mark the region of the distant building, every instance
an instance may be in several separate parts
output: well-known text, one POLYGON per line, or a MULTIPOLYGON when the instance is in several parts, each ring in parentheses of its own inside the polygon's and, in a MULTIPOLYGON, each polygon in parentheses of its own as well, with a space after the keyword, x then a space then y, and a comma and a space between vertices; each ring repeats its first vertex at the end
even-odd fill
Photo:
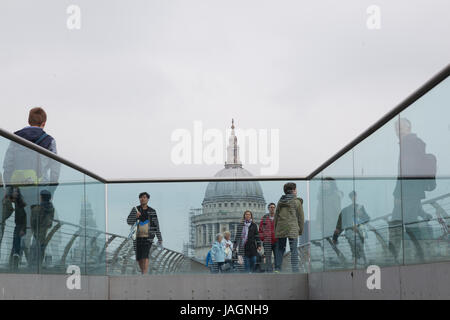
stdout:
MULTIPOLYGON (((191 227, 190 236, 190 246, 192 250, 189 254, 197 259, 204 259, 213 242, 217 233, 222 233, 228 229, 231 233, 232 240, 236 235, 237 227, 241 220, 245 210, 249 210, 253 212, 254 219, 257 224, 265 213, 266 204, 259 181, 216 181, 208 183, 202 204, 202 208, 195 209, 191 209, 190 214, 190 223, 191 227)), ((231 132, 227 149, 227 160, 225 163, 225 168, 218 172, 214 177, 252 177, 251 173, 243 168, 239 156, 239 148, 235 134, 234 128, 234 121, 232 121, 231 132)))
POLYGON ((85 231, 83 231, 83 237, 79 237, 76 245, 73 250, 73 256, 72 254, 73 261, 84 263, 95 263, 101 248, 99 247, 98 242, 104 241, 97 229, 97 225, 94 213, 91 204, 87 199, 82 201, 80 213, 79 226, 86 227, 85 231), (86 257, 90 258, 91 261, 86 261, 86 257))

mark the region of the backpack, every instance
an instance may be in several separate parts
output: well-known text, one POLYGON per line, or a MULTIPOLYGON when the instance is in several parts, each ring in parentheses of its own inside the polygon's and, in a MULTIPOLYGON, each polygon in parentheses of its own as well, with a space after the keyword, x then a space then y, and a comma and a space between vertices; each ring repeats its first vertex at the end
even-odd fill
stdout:
MULTIPOLYGON (((40 155, 36 152, 22 146, 20 146, 18 150, 14 151, 19 155, 19 159, 25 163, 21 164, 24 166, 22 169, 18 169, 14 170, 10 179, 10 183, 14 185, 36 185, 43 179, 39 177, 38 178, 38 174, 34 168, 37 166, 37 163, 33 163, 34 154, 36 154, 38 160, 40 155)), ((34 143, 38 145, 45 138, 49 135, 43 133, 34 143)))

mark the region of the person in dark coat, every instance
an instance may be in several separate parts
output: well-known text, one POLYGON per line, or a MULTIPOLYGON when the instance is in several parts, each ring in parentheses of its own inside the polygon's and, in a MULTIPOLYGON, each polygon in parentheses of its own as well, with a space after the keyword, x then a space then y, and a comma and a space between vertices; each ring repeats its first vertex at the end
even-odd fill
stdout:
POLYGON ((256 262, 258 254, 258 250, 261 246, 261 243, 258 231, 258 227, 253 220, 253 213, 249 210, 245 210, 243 218, 241 224, 238 225, 237 232, 233 248, 234 246, 238 251, 238 255, 243 256, 245 271, 250 273, 255 271, 256 262))
MULTIPOLYGON (((426 197, 425 193, 428 181, 424 179, 410 179, 420 175, 423 170, 425 165, 424 160, 426 156, 426 144, 416 134, 412 133, 412 127, 410 121, 405 118, 401 118, 396 123, 396 133, 399 139, 400 151, 400 155, 398 165, 398 179, 393 193, 394 199, 394 207, 391 220, 389 223, 389 246, 390 250, 397 259, 402 239, 402 224, 405 225, 405 231, 414 242, 421 238, 421 228, 413 224, 418 221, 418 216, 426 220, 433 217, 424 211, 421 202, 426 197)), ((418 254, 420 259, 424 258, 420 246, 418 246, 419 251, 418 254)))
POLYGON ((128 225, 134 225, 138 219, 139 220, 136 238, 134 242, 134 246, 136 254, 136 259, 143 275, 148 273, 149 261, 149 254, 155 235, 158 237, 158 245, 162 247, 162 238, 157 217, 156 210, 147 205, 150 197, 150 196, 146 191, 139 194, 140 205, 132 209, 127 219, 128 225))
POLYGON ((333 241, 336 245, 339 236, 343 231, 351 250, 352 256, 352 260, 357 259, 362 259, 365 265, 367 261, 364 249, 364 243, 366 235, 364 224, 371 220, 366 211, 364 206, 357 203, 357 195, 355 191, 351 191, 348 195, 352 202, 351 204, 343 209, 340 214, 336 225, 336 229, 333 236, 333 241))

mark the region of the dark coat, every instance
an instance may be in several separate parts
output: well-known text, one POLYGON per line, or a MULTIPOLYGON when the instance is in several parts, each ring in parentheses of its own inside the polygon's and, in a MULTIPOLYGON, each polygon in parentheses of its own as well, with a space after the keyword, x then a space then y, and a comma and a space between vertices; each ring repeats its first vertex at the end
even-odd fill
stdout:
MULTIPOLYGON (((152 242, 156 234, 159 242, 162 242, 162 238, 159 226, 158 218, 156 212, 156 210, 148 206, 149 210, 149 218, 150 222, 149 231, 149 240, 152 242)), ((127 219, 127 223, 130 225, 134 225, 135 224, 137 219, 136 216, 136 212, 137 214, 135 207, 133 207, 127 219)), ((140 205, 136 208, 142 213, 142 209, 140 205)))
MULTIPOLYGON (((37 152, 14 142, 11 142, 5 154, 3 165, 4 173, 3 179, 5 184, 10 184, 15 170, 34 170, 41 184, 56 184, 59 179, 61 163, 48 157, 42 156, 37 152)), ((43 129, 36 127, 27 127, 14 133, 15 134, 33 143, 39 142, 38 145, 56 154, 57 152, 55 139, 49 135, 40 140, 41 136, 45 133, 43 129)), ((52 194, 55 190, 51 190, 52 194)))
POLYGON ((401 155, 399 158, 398 167, 399 176, 393 193, 394 198, 399 199, 403 196, 404 198, 425 199, 426 180, 421 180, 401 179, 410 177, 409 178, 418 176, 418 173, 423 172, 426 145, 417 135, 412 133, 402 137, 400 141, 401 155))
POLYGON ((27 219, 27 215, 25 211, 26 204, 24 203, 22 199, 21 199, 16 202, 15 209, 13 206, 13 202, 8 198, 4 198, 2 201, 2 212, 3 210, 2 219, 1 223, 5 223, 6 220, 11 216, 14 211, 15 213, 15 224, 19 231, 22 231, 26 233, 27 219))
MULTIPOLYGON (((30 127, 32 126, 21 129, 13 133, 31 142, 35 143, 45 132, 42 128, 36 127, 30 127)), ((38 145, 44 148, 53 152, 51 149, 51 144, 54 139, 52 136, 48 135, 47 136, 39 141, 38 145)))
POLYGON ((243 252, 245 256, 250 257, 258 255, 257 248, 261 246, 261 243, 258 231, 258 227, 253 221, 249 227, 247 238, 245 245, 241 243, 242 237, 242 233, 244 226, 244 222, 238 224, 236 237, 234 242, 233 247, 239 250, 240 256, 243 252))

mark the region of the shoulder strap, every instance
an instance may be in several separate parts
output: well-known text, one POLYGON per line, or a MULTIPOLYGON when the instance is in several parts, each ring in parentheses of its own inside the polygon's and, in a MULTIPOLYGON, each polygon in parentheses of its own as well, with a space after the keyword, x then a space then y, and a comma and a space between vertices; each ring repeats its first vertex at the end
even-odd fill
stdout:
MULTIPOLYGON (((136 209, 136 216, 138 211, 139 212, 140 212, 138 208, 138 206, 133 207, 136 209)), ((138 220, 138 218, 135 219, 138 220)))
POLYGON ((39 143, 43 141, 48 135, 48 134, 44 132, 38 139, 38 140, 35 141, 35 144, 39 145, 39 143))

